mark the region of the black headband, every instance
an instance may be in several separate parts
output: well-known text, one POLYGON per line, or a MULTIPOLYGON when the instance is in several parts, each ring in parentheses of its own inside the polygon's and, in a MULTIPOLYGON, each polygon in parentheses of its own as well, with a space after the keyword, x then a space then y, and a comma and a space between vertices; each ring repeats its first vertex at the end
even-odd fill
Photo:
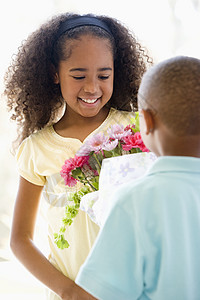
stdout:
POLYGON ((61 25, 58 31, 56 36, 56 40, 65 32, 71 29, 82 26, 96 26, 101 28, 108 32, 111 36, 112 34, 109 28, 106 23, 99 19, 95 17, 83 16, 79 16, 71 19, 67 20, 63 23, 61 25))

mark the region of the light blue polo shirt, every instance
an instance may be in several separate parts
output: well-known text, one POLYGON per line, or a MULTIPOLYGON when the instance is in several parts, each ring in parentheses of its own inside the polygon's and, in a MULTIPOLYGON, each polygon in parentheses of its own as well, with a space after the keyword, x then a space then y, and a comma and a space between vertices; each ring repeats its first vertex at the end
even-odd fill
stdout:
POLYGON ((130 182, 116 190, 111 200, 112 206, 108 213, 105 223, 100 232, 93 248, 77 277, 75 282, 98 299, 109 300, 149 299, 156 300, 200 300, 200 159, 191 157, 174 157, 166 156, 158 158, 149 171, 146 176, 136 181, 130 182))

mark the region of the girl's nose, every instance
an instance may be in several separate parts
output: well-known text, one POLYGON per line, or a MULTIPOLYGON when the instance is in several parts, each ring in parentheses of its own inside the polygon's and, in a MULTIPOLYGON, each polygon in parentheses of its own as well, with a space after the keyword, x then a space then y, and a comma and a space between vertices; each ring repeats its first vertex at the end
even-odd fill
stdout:
POLYGON ((98 87, 97 83, 95 79, 90 79, 92 80, 87 80, 89 81, 85 82, 84 87, 84 91, 85 93, 89 93, 93 94, 97 92, 98 87))

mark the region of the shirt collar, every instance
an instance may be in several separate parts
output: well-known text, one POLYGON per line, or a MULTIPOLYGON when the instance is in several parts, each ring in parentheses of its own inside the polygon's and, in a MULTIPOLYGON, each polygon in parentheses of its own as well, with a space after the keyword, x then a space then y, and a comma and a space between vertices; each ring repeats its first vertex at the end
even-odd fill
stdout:
POLYGON ((150 175, 154 173, 163 172, 186 172, 199 173, 200 175, 200 158, 181 156, 163 156, 158 158, 150 168, 148 171, 148 175, 150 175))

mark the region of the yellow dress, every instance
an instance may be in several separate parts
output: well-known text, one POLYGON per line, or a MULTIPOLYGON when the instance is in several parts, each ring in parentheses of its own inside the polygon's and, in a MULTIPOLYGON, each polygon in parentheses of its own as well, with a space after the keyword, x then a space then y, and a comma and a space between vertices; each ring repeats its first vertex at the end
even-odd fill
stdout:
MULTIPOLYGON (((69 248, 62 250, 58 248, 54 242, 54 233, 58 233, 61 225, 67 198, 67 194, 77 190, 81 186, 77 185, 72 188, 64 186, 64 181, 60 175, 60 170, 66 159, 73 157, 82 144, 80 140, 72 138, 65 138, 58 135, 54 130, 53 126, 48 126, 27 138, 23 141, 18 150, 17 155, 17 159, 19 174, 27 180, 34 184, 44 186, 43 190, 42 201, 44 201, 45 212, 43 211, 48 227, 48 237, 50 253, 48 258, 52 264, 66 276, 75 281, 75 279, 80 267, 85 260, 93 244, 98 233, 99 227, 94 223, 91 220, 85 212, 79 211, 71 226, 67 228, 66 234, 66 238, 70 244, 69 248)), ((103 123, 94 131, 90 135, 106 131, 108 127, 116 123, 126 125, 130 124, 133 113, 123 111, 119 111, 111 108, 107 117, 103 123)), ((61 299, 49 290, 47 299, 52 300, 61 299)))

